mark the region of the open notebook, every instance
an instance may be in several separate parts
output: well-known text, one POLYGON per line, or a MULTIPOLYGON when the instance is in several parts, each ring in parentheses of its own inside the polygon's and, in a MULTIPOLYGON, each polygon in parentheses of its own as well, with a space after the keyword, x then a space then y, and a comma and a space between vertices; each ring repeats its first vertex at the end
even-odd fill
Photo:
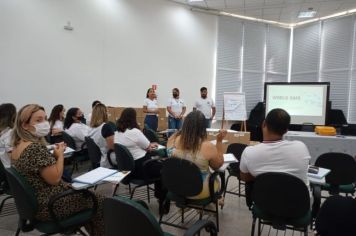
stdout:
POLYGON ((97 168, 74 179, 73 180, 72 187, 75 189, 81 189, 90 187, 94 185, 106 182, 110 182, 114 184, 117 184, 123 180, 130 172, 131 171, 119 172, 116 170, 100 167, 97 168))

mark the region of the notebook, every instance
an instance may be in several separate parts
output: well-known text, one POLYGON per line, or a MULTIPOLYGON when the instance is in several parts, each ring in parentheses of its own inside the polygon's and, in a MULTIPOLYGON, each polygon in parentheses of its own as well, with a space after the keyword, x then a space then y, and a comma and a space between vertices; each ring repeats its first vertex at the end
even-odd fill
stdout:
MULTIPOLYGON (((321 179, 325 177, 331 170, 330 169, 326 169, 324 168, 318 167, 318 169, 317 173, 313 173, 308 170, 308 177, 319 179, 321 179)), ((315 169, 314 167, 310 166, 309 165, 309 169, 315 169)))
POLYGON ((77 182, 87 184, 94 184, 114 174, 118 172, 117 170, 110 169, 102 167, 98 167, 98 168, 79 176, 73 179, 73 182, 77 182))

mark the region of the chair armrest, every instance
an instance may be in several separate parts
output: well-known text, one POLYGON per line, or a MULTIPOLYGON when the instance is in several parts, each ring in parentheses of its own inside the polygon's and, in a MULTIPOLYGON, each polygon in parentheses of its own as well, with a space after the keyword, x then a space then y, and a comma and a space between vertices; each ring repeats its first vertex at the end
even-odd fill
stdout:
POLYGON ((225 172, 222 172, 216 171, 212 173, 209 178, 209 192, 211 197, 213 201, 217 200, 223 193, 225 189, 225 172), (221 181, 221 185, 220 190, 219 192, 215 192, 214 186, 215 182, 215 181, 218 176, 220 176, 221 181))
POLYGON ((321 192, 322 190, 320 185, 313 185, 315 184, 311 185, 313 198, 312 211, 312 218, 314 219, 316 218, 320 208, 321 202, 321 192))
POLYGON ((200 235, 200 232, 204 227, 207 232, 211 232, 210 233, 211 236, 216 236, 217 234, 217 230, 215 225, 212 221, 206 220, 200 220, 196 222, 185 232, 184 236, 189 236, 200 235))
POLYGON ((112 163, 111 157, 111 153, 112 153, 115 151, 110 149, 107 153, 107 158, 109 163, 112 168, 117 169, 118 167, 118 166, 112 163))
MULTIPOLYGON (((96 197, 95 194, 90 191, 86 189, 77 190, 71 189, 69 189, 67 190, 51 197, 48 203, 49 212, 51 217, 56 224, 60 227, 63 228, 60 224, 59 221, 59 217, 55 214, 54 209, 54 205, 59 199, 72 195, 77 195, 81 194, 86 197, 92 199, 93 204, 92 210, 92 216, 96 214, 98 206, 98 202, 96 197)), ((78 212, 74 213, 71 215, 77 214, 77 213, 78 212)))

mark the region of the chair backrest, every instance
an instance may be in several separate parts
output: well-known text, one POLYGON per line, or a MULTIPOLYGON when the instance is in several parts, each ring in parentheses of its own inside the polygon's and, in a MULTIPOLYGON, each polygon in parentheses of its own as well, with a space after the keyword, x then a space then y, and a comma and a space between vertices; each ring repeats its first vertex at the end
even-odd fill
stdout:
POLYGON ((92 164, 92 168, 94 169, 100 166, 100 162, 102 154, 100 149, 91 137, 85 137, 85 141, 87 145, 88 153, 89 158, 92 164))
POLYGON ((266 173, 257 176, 254 182, 252 193, 252 200, 254 204, 266 214, 274 217, 276 220, 301 217, 305 215, 310 208, 310 200, 308 188, 302 180, 292 175, 285 173, 272 172, 266 173))
POLYGON ((65 132, 62 132, 62 136, 64 143, 66 143, 67 146, 75 150, 77 150, 76 147, 75 141, 74 140, 70 135, 65 132))
POLYGON ((134 236, 143 236, 141 235, 157 236, 164 235, 157 221, 150 212, 138 203, 132 200, 127 199, 120 197, 115 197, 111 198, 106 198, 103 203, 104 220, 105 230, 105 236, 127 235, 134 236))
POLYGON ((194 196, 198 194, 202 191, 203 183, 202 179, 201 172, 197 165, 190 161, 175 157, 172 157, 164 161, 163 167, 161 171, 161 179, 163 184, 168 190, 176 195, 183 197, 189 197, 194 196))
POLYGON ((6 171, 4 166, 1 160, 0 161, 0 195, 3 191, 4 192, 9 189, 8 185, 8 182, 6 176, 6 171))
POLYGON ((21 220, 28 220, 31 222, 35 220, 35 216, 37 212, 38 208, 38 204, 34 189, 32 187, 23 176, 19 173, 12 167, 6 169, 6 174, 7 178, 10 188, 12 194, 15 200, 16 207, 21 220))
POLYGON ((236 159, 240 161, 241 160, 241 156, 244 150, 248 145, 239 143, 233 143, 229 145, 227 149, 226 153, 230 153, 235 154, 233 155, 237 158, 236 159))
POLYGON ((318 235, 322 236, 339 235, 356 235, 355 218, 356 220, 356 200, 350 197, 346 197, 338 195, 334 195, 327 198, 323 204, 318 214, 315 224, 318 235))
POLYGON ((143 130, 143 133, 150 142, 155 142, 159 143, 159 139, 155 131, 151 129, 146 125, 145 126, 143 130))
POLYGON ((333 185, 338 185, 351 184, 356 181, 356 162, 354 158, 350 155, 343 153, 329 152, 331 153, 326 153, 319 156, 316 161, 314 165, 324 168, 332 170, 325 178, 326 182, 333 185))
POLYGON ((133 157, 127 148, 121 144, 115 143, 114 146, 114 152, 115 152, 118 169, 120 171, 133 171, 135 167, 135 165, 133 157))

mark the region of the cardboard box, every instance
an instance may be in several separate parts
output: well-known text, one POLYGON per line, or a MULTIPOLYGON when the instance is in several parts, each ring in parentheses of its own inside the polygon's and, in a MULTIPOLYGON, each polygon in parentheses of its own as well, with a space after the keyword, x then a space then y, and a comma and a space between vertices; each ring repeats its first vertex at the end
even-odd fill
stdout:
POLYGON ((137 119, 137 124, 138 124, 141 130, 143 130, 144 126, 144 121, 145 117, 137 117, 136 121, 137 119))
POLYGON ((168 121, 167 117, 158 117, 158 131, 160 131, 168 129, 168 121))
POLYGON ((141 107, 139 108, 134 108, 136 112, 136 116, 139 117, 144 117, 145 115, 145 113, 143 113, 143 108, 141 107))
POLYGON ((116 109, 117 108, 108 106, 107 109, 108 120, 112 122, 116 122, 116 109))
MULTIPOLYGON (((249 145, 250 143, 250 132, 244 132, 238 131, 228 130, 228 132, 224 139, 228 141, 227 143, 223 143, 223 149, 224 153, 226 153, 227 147, 232 143, 240 143, 249 145)), ((218 131, 218 129, 215 130, 211 129, 209 130, 212 130, 207 132, 208 137, 207 137, 209 141, 214 140, 216 140, 216 135, 218 131)))
POLYGON ((166 108, 158 108, 159 112, 157 115, 159 116, 157 117, 167 117, 166 112, 166 108))

